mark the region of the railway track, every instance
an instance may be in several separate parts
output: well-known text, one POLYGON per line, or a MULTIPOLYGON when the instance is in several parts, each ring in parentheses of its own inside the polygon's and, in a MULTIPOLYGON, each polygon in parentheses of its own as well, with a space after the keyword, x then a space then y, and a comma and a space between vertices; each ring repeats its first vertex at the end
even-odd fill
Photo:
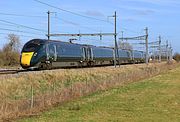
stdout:
POLYGON ((12 74, 16 74, 22 72, 27 72, 27 70, 15 69, 3 69, 1 70, 0 71, 0 75, 12 74))
MULTIPOLYGON (((38 73, 46 71, 50 71, 48 70, 32 70, 18 69, 0 69, 0 75, 16 74, 23 73, 35 73, 33 72, 37 73, 38 71, 38 73)), ((82 69, 80 68, 76 68, 70 67, 72 68, 64 68, 52 69, 51 71, 63 69, 82 69)), ((97 66, 100 67, 115 67, 113 66, 97 66)), ((85 68, 98 68, 96 67, 82 67, 85 68)), ((123 64, 124 66, 126 65, 124 64, 123 64)), ((128 65, 130 64, 125 64, 128 65)))

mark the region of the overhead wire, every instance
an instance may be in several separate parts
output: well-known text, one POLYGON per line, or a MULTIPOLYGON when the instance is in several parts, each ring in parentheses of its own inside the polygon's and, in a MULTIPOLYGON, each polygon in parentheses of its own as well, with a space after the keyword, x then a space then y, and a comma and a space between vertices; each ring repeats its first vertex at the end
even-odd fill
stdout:
POLYGON ((12 22, 4 20, 0 20, 2 22, 14 25, 21 27, 30 29, 43 32, 48 32, 44 30, 31 27, 20 24, 19 24, 12 22))
POLYGON ((10 29, 4 28, 0 28, 0 30, 10 31, 15 32, 28 33, 28 34, 41 35, 42 36, 44 34, 39 34, 30 32, 18 30, 10 29))
MULTIPOLYGON (((22 37, 20 36, 27 37, 33 37, 34 39, 35 36, 24 35, 14 34, 16 35, 22 37)), ((7 35, 11 33, 9 33, 0 33, 2 35, 7 35)))
POLYGON ((141 33, 130 29, 124 28, 122 28, 122 29, 136 34, 140 34, 141 33))
MULTIPOLYGON (((74 26, 83 28, 89 30, 95 31, 99 32, 99 30, 95 30, 95 29, 89 27, 83 26, 74 22, 67 20, 57 17, 51 17, 54 18, 58 19, 68 24, 70 24, 74 26)), ((11 13, 10 14, 8 13, 4 13, 0 12, 0 15, 10 16, 23 17, 29 17, 42 18, 46 18, 47 16, 32 15, 17 14, 12 13, 14 14, 11 13)), ((15 24, 16 23, 9 23, 11 24, 15 24)), ((16 24, 18 26, 20 25, 18 23, 18 25, 16 24)), ((46 30, 41 30, 44 31, 46 30)), ((38 30, 40 30, 39 28, 38 30)))
MULTIPOLYGON (((39 0, 33 0, 35 1, 48 6, 58 9, 62 11, 66 12, 79 16, 89 19, 100 21, 106 22, 109 23, 111 23, 105 20, 98 19, 93 17, 87 16, 77 13, 63 9, 60 8, 49 4, 41 1, 39 0)), ((15 23, 4 20, 0 20, 2 22, 18 26, 19 27, 21 27, 35 30, 37 31, 46 32, 46 31, 39 29, 27 26, 20 24, 15 23)), ((14 16, 30 17, 46 17, 44 16, 34 16, 28 15, 18 14, 14 14, 4 13, 0 12, 1 15, 14 16)), ((90 27, 81 26, 78 24, 76 24, 72 22, 62 19, 61 20, 67 23, 71 24, 75 26, 77 26, 88 29, 89 31, 89 29, 94 31, 96 29, 88 28, 90 27)), ((25 33, 36 34, 34 33, 24 31, 9 29, 4 28, 0 28, 0 30, 6 30, 10 31, 19 32, 25 33)))
POLYGON ((95 29, 88 27, 77 24, 71 22, 63 19, 61 19, 62 21, 70 24, 77 27, 83 28, 89 30, 95 31, 100 32, 95 29))
POLYGON ((109 23, 111 23, 106 20, 98 19, 93 17, 87 16, 74 12, 60 8, 50 4, 43 2, 39 0, 33 0, 37 2, 45 5, 59 10, 62 11, 72 14, 78 16, 89 19, 99 21, 100 21, 109 23))
POLYGON ((78 27, 83 28, 89 30, 100 32, 98 30, 88 27, 84 26, 74 22, 60 18, 56 16, 55 18, 64 22, 72 25, 78 27))
POLYGON ((4 13, 0 12, 0 15, 10 16, 23 17, 30 17, 39 18, 43 18, 47 16, 32 15, 16 14, 6 13, 4 13))

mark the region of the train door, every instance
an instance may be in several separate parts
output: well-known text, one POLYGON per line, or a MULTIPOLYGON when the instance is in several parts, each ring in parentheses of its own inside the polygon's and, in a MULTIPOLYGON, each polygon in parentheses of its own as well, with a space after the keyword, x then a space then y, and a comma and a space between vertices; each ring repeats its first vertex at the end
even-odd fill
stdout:
POLYGON ((57 61, 57 49, 55 44, 49 44, 48 49, 49 47, 49 60, 54 61, 54 62, 57 61))
POLYGON ((93 59, 93 53, 92 48, 88 47, 84 47, 82 48, 83 60, 86 61, 92 61, 93 59))
POLYGON ((93 53, 92 48, 88 47, 87 49, 88 55, 88 60, 91 61, 93 60, 93 53))
POLYGON ((87 49, 87 60, 90 61, 91 56, 89 47, 85 49, 87 49))
POLYGON ((83 47, 82 50, 83 61, 86 61, 87 59, 87 48, 85 47, 83 47))

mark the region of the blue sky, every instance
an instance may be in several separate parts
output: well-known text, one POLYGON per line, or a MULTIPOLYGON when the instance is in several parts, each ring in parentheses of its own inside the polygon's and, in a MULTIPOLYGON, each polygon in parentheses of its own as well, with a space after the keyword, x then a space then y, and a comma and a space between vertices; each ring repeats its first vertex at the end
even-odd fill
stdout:
MULTIPOLYGON (((124 36, 133 36, 144 35, 144 28, 147 27, 149 28, 149 41, 157 41, 159 35, 161 35, 164 45, 167 39, 172 45, 174 52, 180 52, 180 1, 178 0, 68 0, 39 0, 44 2, 65 10, 71 11, 83 15, 103 20, 105 21, 100 21, 86 18, 62 11, 58 9, 44 5, 33 0, 1 0, 0 3, 1 7, 0 8, 0 48, 7 42, 6 38, 8 33, 13 33, 19 35, 21 39, 22 45, 29 40, 33 38, 46 38, 45 34, 47 30, 47 11, 56 12, 51 14, 51 33, 86 33, 109 32, 114 32, 114 22, 113 18, 108 18, 108 16, 112 16, 114 13, 114 11, 117 11, 117 28, 118 36, 121 37, 121 31, 124 31, 124 36), (15 26, 9 23, 3 22, 4 20, 10 22, 11 22, 42 30, 38 31, 22 27, 17 25, 15 26)), ((82 37, 77 39, 76 43, 84 43, 96 45, 107 46, 111 46, 114 44, 113 37, 105 37, 101 40, 99 40, 99 37, 82 37)), ((57 39, 65 41, 72 37, 57 37, 52 39, 57 39)), ((136 43, 136 41, 132 41, 132 43, 136 43)))

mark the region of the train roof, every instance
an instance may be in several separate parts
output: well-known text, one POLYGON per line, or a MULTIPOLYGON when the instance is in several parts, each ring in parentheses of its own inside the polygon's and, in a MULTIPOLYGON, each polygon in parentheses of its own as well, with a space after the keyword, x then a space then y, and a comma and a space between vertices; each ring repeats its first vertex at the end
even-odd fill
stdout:
POLYGON ((31 43, 42 44, 43 44, 47 41, 46 40, 40 39, 33 39, 29 41, 25 44, 31 43))
MULTIPOLYGON (((80 44, 76 43, 66 42, 59 40, 54 40, 40 39, 33 39, 26 43, 26 44, 30 43, 43 44, 44 44, 48 42, 54 42, 67 44, 71 44, 81 46, 87 46, 96 48, 100 48, 113 49, 113 47, 99 46, 90 45, 84 44, 80 44)), ((132 50, 118 49, 121 50, 128 51, 139 52, 144 53, 144 51, 132 50)))
POLYGON ((75 43, 60 41, 62 40, 54 40, 40 39, 33 39, 28 42, 26 43, 37 43, 44 44, 48 42, 54 42, 61 43, 70 44, 82 46, 88 46, 92 47, 105 48, 111 48, 109 47, 100 47, 92 45, 82 44, 75 43))

